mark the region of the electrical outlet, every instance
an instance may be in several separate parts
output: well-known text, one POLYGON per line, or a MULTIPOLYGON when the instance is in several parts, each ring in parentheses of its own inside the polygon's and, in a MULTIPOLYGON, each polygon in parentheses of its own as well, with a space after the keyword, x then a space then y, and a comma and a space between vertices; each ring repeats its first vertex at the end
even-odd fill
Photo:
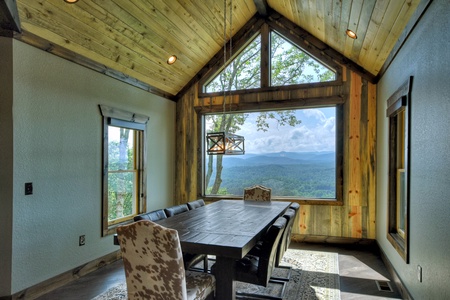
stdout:
POLYGON ((32 182, 27 182, 29 183, 25 183, 25 195, 32 195, 33 193, 33 186, 32 182))
POLYGON ((419 282, 422 282, 422 268, 419 264, 417 267, 417 278, 419 282))
POLYGON ((79 238, 79 246, 84 246, 85 244, 85 235, 80 235, 79 238))

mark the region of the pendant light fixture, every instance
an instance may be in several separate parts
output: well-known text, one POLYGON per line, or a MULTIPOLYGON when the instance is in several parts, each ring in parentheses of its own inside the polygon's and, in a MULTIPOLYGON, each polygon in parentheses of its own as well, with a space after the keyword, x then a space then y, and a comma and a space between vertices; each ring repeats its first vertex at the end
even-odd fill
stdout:
MULTIPOLYGON (((244 142, 244 137, 239 135, 228 133, 224 131, 219 132, 213 132, 207 133, 206 137, 207 155, 241 155, 245 153, 244 142)), ((227 21, 226 12, 226 8, 227 0, 224 0, 224 45, 223 49, 224 53, 224 71, 225 73, 226 59, 226 25, 227 21)), ((230 3, 230 54, 229 56, 231 60, 232 54, 232 11, 233 5, 231 0, 230 3)), ((225 128, 224 123, 226 119, 225 115, 226 105, 226 90, 224 86, 223 93, 223 105, 222 128, 225 128)), ((230 88, 230 95, 231 93, 231 86, 230 88)))

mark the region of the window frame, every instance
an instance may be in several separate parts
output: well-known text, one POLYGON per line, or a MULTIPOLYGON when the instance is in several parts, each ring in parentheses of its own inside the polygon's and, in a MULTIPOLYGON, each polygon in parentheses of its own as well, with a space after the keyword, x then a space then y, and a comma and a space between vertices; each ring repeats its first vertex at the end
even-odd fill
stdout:
MULTIPOLYGON (((343 206, 343 168, 344 146, 343 130, 344 122, 343 116, 344 112, 344 104, 339 101, 331 101, 327 99, 324 99, 322 105, 304 106, 292 106, 286 107, 282 105, 269 109, 272 110, 278 110, 301 109, 327 107, 335 106, 336 110, 336 166, 335 170, 336 192, 336 198, 325 199, 321 198, 306 198, 277 196, 272 195, 271 201, 294 201, 300 204, 313 205, 334 205, 343 206)), ((238 200, 243 198, 242 196, 234 195, 226 195, 222 196, 216 195, 205 195, 206 185, 205 187, 206 146, 205 116, 212 112, 204 113, 198 110, 199 137, 198 137, 201 142, 199 157, 202 157, 198 161, 199 165, 198 167, 199 177, 198 186, 199 196, 207 201, 216 201, 224 199, 234 199, 238 200)), ((256 110, 234 110, 229 113, 236 113, 259 112, 256 110)), ((256 108, 258 104, 255 104, 256 108)))
POLYGON ((106 236, 115 233, 115 229, 120 225, 132 222, 134 216, 145 211, 146 207, 146 146, 147 123, 150 117, 103 105, 99 105, 100 110, 103 117, 102 169, 102 236, 106 236), (134 153, 135 157, 134 164, 134 169, 136 173, 136 186, 134 186, 136 197, 136 213, 110 222, 108 219, 108 174, 108 153, 109 147, 108 142, 109 126, 131 129, 134 131, 134 153))
POLYGON ((387 198, 388 204, 387 217, 388 221, 387 232, 387 239, 407 264, 409 262, 409 219, 410 212, 409 203, 410 175, 409 177, 410 163, 410 134, 411 114, 410 105, 412 81, 412 76, 387 100, 386 116, 388 119, 389 137, 388 142, 388 193, 387 198), (400 226, 402 216, 399 215, 403 211, 403 226, 400 226), (401 207, 402 201, 402 196, 405 207, 401 207), (400 178, 401 174, 405 178, 400 178))
POLYGON ((206 85, 216 78, 241 52, 245 50, 248 45, 252 43, 255 38, 261 35, 261 58, 260 62, 261 74, 261 81, 260 88, 252 88, 240 90, 225 91, 236 95, 241 94, 257 93, 263 90, 267 92, 272 91, 278 91, 289 90, 299 88, 306 88, 326 86, 341 85, 343 81, 342 68, 339 64, 323 55, 317 55, 305 49, 313 50, 310 47, 297 37, 288 34, 267 24, 263 24, 260 29, 254 32, 244 41, 237 41, 237 43, 233 43, 232 50, 232 56, 227 58, 225 65, 223 59, 223 47, 218 53, 217 60, 199 82, 198 85, 198 98, 211 97, 223 95, 224 91, 216 92, 206 92, 206 85), (270 37, 272 31, 279 35, 283 38, 320 63, 335 73, 335 80, 331 81, 322 82, 304 83, 292 85, 278 86, 272 86, 270 82, 271 76, 271 68, 270 63, 272 59, 270 48, 271 48, 270 37))

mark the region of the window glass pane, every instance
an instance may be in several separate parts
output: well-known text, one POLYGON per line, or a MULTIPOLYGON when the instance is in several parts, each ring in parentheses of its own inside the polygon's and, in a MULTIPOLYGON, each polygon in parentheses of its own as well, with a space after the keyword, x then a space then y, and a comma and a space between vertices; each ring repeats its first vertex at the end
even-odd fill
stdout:
POLYGON ((136 172, 122 172, 109 172, 108 177, 108 220, 111 221, 135 214, 136 214, 135 195, 136 176, 136 172))
MULTIPOLYGON (((303 109, 284 111, 274 111, 228 115, 226 120, 230 122, 226 128, 234 128, 231 132, 245 137, 245 155, 205 155, 205 195, 243 195, 243 188, 258 184, 272 188, 272 197, 281 196, 301 198, 313 198, 336 199, 336 107, 327 108, 303 109), (237 116, 231 122, 232 116, 237 116)), ((219 131, 223 115, 216 115, 205 118, 205 126, 206 132, 219 131)))
POLYGON ((108 220, 109 222, 136 214, 137 210, 137 199, 136 195, 137 181, 137 171, 135 168, 135 145, 134 141, 136 134, 136 130, 112 126, 108 126, 108 220))
POLYGON ((275 32, 271 32, 271 86, 281 86, 306 83, 320 82, 335 81, 335 73, 319 62, 307 54, 298 47, 286 40, 275 32))
POLYGON ((259 35, 224 69, 221 73, 205 86, 205 92, 217 92, 235 90, 240 90, 254 88, 259 88, 261 84, 260 66, 261 54, 261 39, 259 35))
POLYGON ((134 159, 133 157, 134 153, 133 149, 134 145, 134 130, 129 129, 125 128, 121 128, 112 126, 108 126, 108 171, 117 170, 128 170, 133 169, 134 159))

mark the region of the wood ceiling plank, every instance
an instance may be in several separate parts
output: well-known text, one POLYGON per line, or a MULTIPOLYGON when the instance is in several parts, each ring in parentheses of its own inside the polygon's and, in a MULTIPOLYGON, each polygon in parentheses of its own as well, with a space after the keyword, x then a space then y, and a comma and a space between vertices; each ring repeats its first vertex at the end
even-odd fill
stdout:
MULTIPOLYGON (((349 29, 355 32, 356 32, 357 27, 359 22, 359 17, 361 13, 363 2, 362 0, 353 0, 352 2, 350 16, 348 25, 349 29)), ((348 38, 343 41, 345 41, 345 45, 343 48, 343 52, 344 56, 349 57, 350 57, 353 49, 354 39, 348 38)))
POLYGON ((370 65, 370 58, 369 53, 373 46, 374 39, 377 35, 378 31, 384 15, 389 4, 389 0, 377 0, 374 8, 372 14, 363 43, 359 56, 359 60, 358 60, 360 64, 365 66, 370 65))
POLYGON ((336 50, 342 53, 344 52, 345 40, 348 38, 346 34, 346 30, 349 29, 349 24, 352 1, 345 1, 341 2, 340 17, 339 24, 339 28, 338 32, 336 36, 336 50))
POLYGON ((317 34, 315 26, 316 18, 316 9, 315 0, 308 0, 305 4, 304 8, 308 7, 307 8, 307 14, 306 12, 307 19, 306 17, 307 24, 306 22, 307 30, 308 32, 315 36, 318 36, 315 34, 317 34))
MULTIPOLYGON (((325 9, 324 0, 316 0, 315 20, 316 20, 314 25, 316 32, 317 36, 320 40, 325 41, 325 21, 324 14, 325 9)), ((327 22, 331 20, 327 19, 327 22)), ((329 0, 328 3, 330 2, 329 0)))
MULTIPOLYGON (((140 32, 148 39, 159 37, 161 41, 167 40, 179 43, 179 47, 183 52, 189 50, 193 56, 198 57, 200 61, 201 58, 210 53, 210 49, 207 44, 203 41, 195 38, 195 35, 186 28, 188 26, 183 26, 183 31, 171 22, 167 20, 165 16, 152 5, 145 6, 142 1, 138 0, 124 1, 111 1, 93 0, 98 4, 103 6, 110 10, 115 8, 114 4, 121 9, 115 12, 116 15, 120 15, 127 11, 127 18, 123 20, 134 30, 145 30, 140 32)), ((161 45, 161 49, 165 46, 161 45)))
MULTIPOLYGON (((90 14, 111 28, 117 36, 123 35, 138 44, 139 48, 143 49, 146 53, 140 53, 152 60, 158 59, 162 61, 175 52, 181 54, 182 48, 180 49, 176 46, 172 44, 166 39, 159 39, 153 36, 150 40, 140 33, 145 30, 144 26, 141 31, 137 30, 131 30, 129 26, 116 16, 111 14, 110 12, 92 1, 84 1, 78 6, 86 13, 90 14)), ((185 67, 200 63, 196 58, 191 56, 189 51, 188 55, 183 55, 183 58, 180 63, 185 67)))
POLYGON ((324 1, 324 5, 325 35, 324 42, 336 49, 337 43, 337 39, 339 27, 340 13, 340 2, 336 1, 324 1))
MULTIPOLYGON (((161 68, 165 69, 167 73, 171 74, 173 79, 177 76, 188 78, 193 75, 183 71, 189 68, 189 64, 192 65, 195 63, 187 59, 181 60, 177 65, 173 66, 166 65, 165 60, 172 53, 157 51, 157 47, 153 44, 148 43, 148 39, 146 39, 136 31, 132 31, 123 23, 118 19, 111 16, 101 15, 98 9, 94 8, 95 4, 88 2, 93 6, 84 7, 77 5, 72 5, 70 9, 66 10, 74 19, 78 19, 83 24, 88 24, 93 30, 97 30, 100 34, 117 42, 128 49, 123 49, 130 53, 134 52, 141 60, 132 60, 137 64, 145 65, 149 68, 153 68, 157 69, 161 68), (109 24, 115 26, 115 28, 111 27, 109 24), (100 20, 96 16, 101 18, 100 20)), ((66 5, 62 2, 55 2, 55 8, 62 9, 61 5, 66 5)))
POLYGON ((408 22, 416 10, 419 4, 420 4, 420 0, 414 0, 410 2, 405 1, 397 17, 392 26, 389 34, 387 37, 385 42, 380 50, 377 58, 371 68, 378 74, 382 67, 392 50, 399 37, 405 28, 408 22))
POLYGON ((30 1, 30 6, 23 6, 19 8, 19 12, 23 21, 23 29, 32 33, 45 38, 54 43, 86 57, 100 62, 111 68, 135 78, 163 90, 169 89, 172 93, 176 93, 176 85, 167 86, 163 83, 167 77, 158 70, 147 69, 144 64, 139 64, 139 60, 129 58, 134 54, 121 51, 124 47, 116 42, 104 37, 96 31, 91 29, 89 25, 80 22, 74 19, 70 27, 65 26, 61 20, 69 17, 61 11, 57 10, 47 2, 39 3, 36 1, 30 1), (48 29, 42 29, 45 24, 48 29))
POLYGON ((357 28, 356 27, 357 38, 354 42, 352 52, 350 58, 355 62, 359 63, 359 57, 363 44, 365 37, 371 18, 376 2, 376 0, 365 0, 363 5, 357 28))
MULTIPOLYGON (((390 1, 388 6, 383 17, 382 21, 374 41, 368 54, 368 57, 370 57, 370 61, 367 63, 367 67, 369 68, 371 72, 374 72, 373 68, 381 50, 384 44, 386 43, 392 27, 400 12, 404 1, 390 1)), ((392 41, 389 47, 393 47, 394 43, 392 41)))

